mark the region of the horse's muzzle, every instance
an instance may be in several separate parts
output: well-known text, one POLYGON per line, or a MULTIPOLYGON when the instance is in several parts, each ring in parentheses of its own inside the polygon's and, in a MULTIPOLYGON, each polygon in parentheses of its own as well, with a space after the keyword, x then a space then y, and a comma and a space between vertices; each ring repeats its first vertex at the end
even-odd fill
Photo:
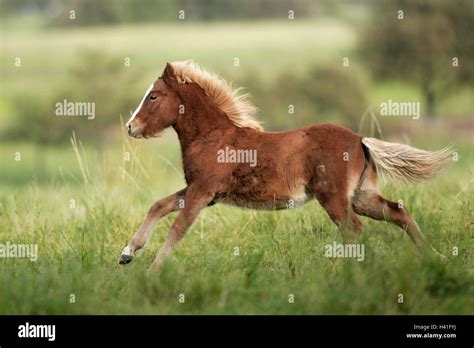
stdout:
POLYGON ((141 138, 142 134, 142 128, 138 126, 133 128, 129 125, 127 128, 128 128, 128 135, 135 138, 141 138))

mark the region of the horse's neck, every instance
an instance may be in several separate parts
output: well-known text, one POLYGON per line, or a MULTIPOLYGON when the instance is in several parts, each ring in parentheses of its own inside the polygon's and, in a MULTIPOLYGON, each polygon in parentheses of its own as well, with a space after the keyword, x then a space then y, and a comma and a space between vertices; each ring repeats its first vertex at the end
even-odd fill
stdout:
POLYGON ((208 96, 195 96, 192 98, 182 98, 185 112, 178 120, 174 126, 173 126, 179 138, 183 155, 191 144, 198 139, 204 139, 209 137, 216 132, 222 132, 236 127, 224 113, 216 106, 214 102, 209 100, 208 96))

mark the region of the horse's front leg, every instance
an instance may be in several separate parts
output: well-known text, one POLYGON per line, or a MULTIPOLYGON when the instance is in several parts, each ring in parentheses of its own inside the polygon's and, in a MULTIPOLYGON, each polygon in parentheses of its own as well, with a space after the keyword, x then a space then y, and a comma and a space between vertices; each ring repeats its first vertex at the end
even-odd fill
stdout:
POLYGON ((182 239, 188 228, 190 227, 201 210, 208 206, 214 197, 214 193, 207 189, 201 185, 201 186, 188 187, 188 189, 185 195, 185 203, 184 208, 180 211, 169 232, 165 242, 151 266, 149 271, 156 271, 160 266, 162 262, 172 251, 177 242, 182 239))
POLYGON ((184 199, 186 188, 154 203, 149 209, 147 217, 140 227, 131 239, 128 245, 123 250, 119 262, 121 264, 127 264, 132 260, 136 251, 144 247, 144 246, 150 237, 153 227, 157 220, 172 212, 176 211, 180 209, 180 200, 184 199))

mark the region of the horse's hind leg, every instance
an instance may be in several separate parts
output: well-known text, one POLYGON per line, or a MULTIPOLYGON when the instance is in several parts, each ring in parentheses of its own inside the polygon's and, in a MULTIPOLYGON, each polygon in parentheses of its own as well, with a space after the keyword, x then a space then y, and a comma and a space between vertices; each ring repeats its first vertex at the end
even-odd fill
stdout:
POLYGON ((342 234, 345 243, 355 243, 359 238, 361 233, 362 225, 349 203, 347 196, 339 194, 330 194, 318 191, 316 191, 315 195, 319 202, 326 211, 331 219, 339 228, 342 234))
POLYGON ((415 245, 416 245, 420 251, 427 247, 433 250, 437 254, 444 257, 433 248, 427 242, 425 237, 421 231, 418 225, 405 208, 397 203, 384 199, 376 190, 357 190, 354 195, 353 204, 354 210, 357 214, 369 217, 376 220, 381 220, 388 221, 397 225, 405 230, 415 245))
POLYGON ((184 189, 154 203, 150 208, 147 217, 140 227, 131 239, 129 243, 122 252, 119 263, 124 264, 130 263, 136 251, 144 247, 151 234, 153 227, 157 220, 172 212, 179 210, 179 201, 184 198, 186 189, 184 189))

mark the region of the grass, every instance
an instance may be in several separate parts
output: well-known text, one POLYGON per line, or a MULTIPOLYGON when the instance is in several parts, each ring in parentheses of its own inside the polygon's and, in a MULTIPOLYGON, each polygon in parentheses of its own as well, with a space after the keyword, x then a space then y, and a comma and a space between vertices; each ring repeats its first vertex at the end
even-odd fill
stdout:
MULTIPOLYGON (((183 313, 238 314, 470 314, 474 313, 473 214, 473 140, 454 139, 461 158, 437 180, 414 187, 385 186, 384 195, 394 201, 402 199, 434 246, 450 258, 446 266, 430 258, 420 258, 405 233, 390 224, 363 219, 364 229, 365 261, 324 257, 325 246, 342 239, 320 206, 314 201, 301 208, 278 212, 251 211, 219 205, 204 210, 157 276, 147 276, 146 271, 164 240, 175 214, 164 218, 156 225, 149 245, 127 266, 118 266, 120 252, 138 227, 152 202, 184 187, 177 138, 169 132, 159 140, 131 141, 104 134, 104 143, 44 146, 25 141, 0 143, 0 243, 36 243, 40 249, 37 262, 16 258, 0 258, 0 314, 174 314, 183 313), (124 152, 131 153, 130 161, 124 161, 124 152), (185 294, 185 303, 179 303, 179 294, 185 294), (399 293, 404 295, 404 303, 397 302, 399 293), (21 153, 21 161, 15 161, 16 152, 21 153), (294 295, 294 304, 288 301, 290 293, 294 295)), ((23 91, 44 95, 67 84, 67 71, 82 50, 98 50, 118 59, 129 56, 132 62, 131 71, 143 77, 143 87, 159 74, 166 61, 191 58, 231 80, 244 71, 250 74, 258 72, 260 81, 270 84, 286 69, 304 74, 308 67, 338 61, 349 53, 353 72, 363 74, 362 66, 351 53, 356 43, 353 28, 339 21, 317 19, 313 21, 232 23, 215 23, 193 26, 181 23, 34 31, 12 29, 2 30, 2 82, 9 87, 1 91, 6 95, 22 95, 23 91), (17 56, 22 57, 22 69, 13 68, 12 63, 17 56), (231 65, 235 56, 240 57, 240 71, 231 65)), ((373 84, 368 92, 374 111, 382 100, 412 101, 421 99, 419 89, 404 83, 393 82, 373 84)), ((440 104, 442 115, 463 115, 472 108, 472 98, 467 90, 440 104)), ((453 140, 449 136, 427 131, 412 135, 413 145, 434 150, 453 140)), ((14 120, 15 107, 2 96, 0 100, 1 128, 14 120)), ((140 99, 143 93, 141 89, 129 91, 140 99)))
POLYGON ((163 242, 174 216, 170 215, 159 222, 149 245, 127 266, 117 265, 120 252, 140 223, 152 202, 183 187, 176 138, 167 133, 162 139, 113 143, 101 149, 75 144, 78 157, 72 147, 43 149, 29 145, 5 144, 1 147, 2 165, 1 181, 10 180, 2 186, 0 223, 2 243, 38 243, 39 256, 36 262, 18 258, 0 258, 0 314, 74 314, 96 313, 119 314, 176 314, 180 313, 239 314, 468 314, 474 311, 472 217, 472 144, 457 144, 461 159, 438 180, 414 187, 397 188, 391 185, 384 189, 385 195, 393 200, 402 199, 434 246, 450 258, 445 266, 435 259, 419 257, 406 234, 390 224, 363 219, 364 229, 365 260, 360 262, 350 259, 332 259, 324 256, 325 245, 341 241, 341 237, 322 209, 313 201, 302 208, 278 212, 257 212, 219 205, 205 210, 157 275, 148 276, 146 270, 163 242), (43 179, 35 178, 36 171, 27 165, 33 156, 48 158, 43 179), (123 150, 132 153, 130 162, 123 162, 123 150), (23 160, 16 163, 13 155, 17 151, 22 152, 23 160), (185 294, 185 303, 179 303, 179 294, 185 294), (404 303, 398 303, 398 294, 404 294, 404 303), (294 295, 294 304, 288 301, 290 293, 294 295), (71 199, 75 199, 75 207, 71 208, 71 199), (460 254, 453 256, 454 246, 460 254), (73 293, 75 302, 70 302, 73 293))

